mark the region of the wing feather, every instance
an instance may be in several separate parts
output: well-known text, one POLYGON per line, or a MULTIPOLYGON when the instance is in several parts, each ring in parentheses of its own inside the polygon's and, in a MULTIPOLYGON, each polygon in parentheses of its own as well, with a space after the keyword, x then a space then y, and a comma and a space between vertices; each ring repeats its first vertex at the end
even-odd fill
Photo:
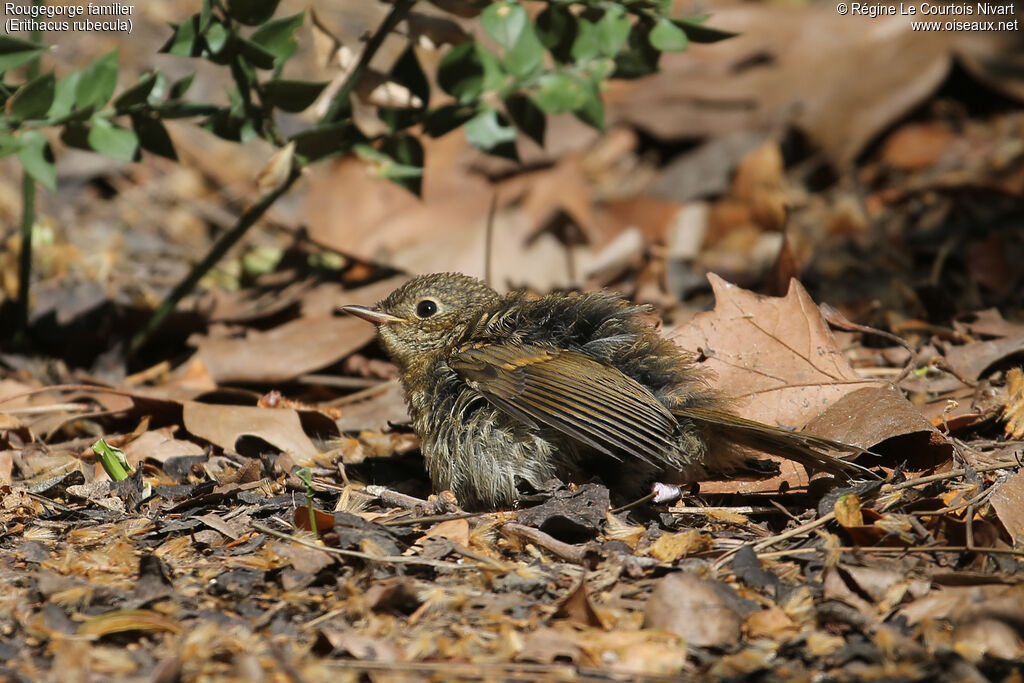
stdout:
POLYGON ((677 421, 647 388, 618 370, 581 353, 525 345, 489 344, 465 348, 449 358, 449 365, 465 381, 501 410, 529 424, 542 423, 614 457, 630 454, 652 464, 663 461, 665 454, 673 448, 677 421))

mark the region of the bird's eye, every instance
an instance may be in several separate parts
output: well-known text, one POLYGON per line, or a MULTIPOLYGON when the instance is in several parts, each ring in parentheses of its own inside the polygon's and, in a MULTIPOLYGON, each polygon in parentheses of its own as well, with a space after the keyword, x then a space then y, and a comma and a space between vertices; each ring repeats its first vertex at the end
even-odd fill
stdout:
POLYGON ((436 302, 430 299, 425 299, 418 302, 415 312, 419 318, 428 318, 434 315, 439 310, 436 302))

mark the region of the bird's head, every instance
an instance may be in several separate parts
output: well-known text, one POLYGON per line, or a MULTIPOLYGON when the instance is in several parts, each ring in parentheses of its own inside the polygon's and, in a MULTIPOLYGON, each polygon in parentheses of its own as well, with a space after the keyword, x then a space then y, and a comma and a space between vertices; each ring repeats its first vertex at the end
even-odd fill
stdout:
POLYGON ((360 317, 377 325, 379 336, 388 354, 401 366, 409 366, 419 357, 448 347, 464 334, 468 325, 479 317, 482 308, 497 301, 499 296, 494 290, 478 279, 457 273, 438 273, 414 278, 399 287, 374 307, 348 305, 341 307, 341 311, 360 317))

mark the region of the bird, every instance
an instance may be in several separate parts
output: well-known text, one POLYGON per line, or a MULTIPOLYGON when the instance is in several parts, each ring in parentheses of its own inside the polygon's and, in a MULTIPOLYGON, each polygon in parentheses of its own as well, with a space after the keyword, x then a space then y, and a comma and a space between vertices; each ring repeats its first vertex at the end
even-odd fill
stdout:
POLYGON ((829 454, 830 450, 854 456, 867 451, 858 447, 741 418, 732 412, 731 401, 713 386, 713 378, 693 357, 659 334, 650 321, 652 309, 609 291, 554 293, 538 297, 521 290, 502 295, 480 280, 460 273, 437 273, 411 278, 373 307, 346 305, 338 310, 374 323, 384 351, 396 363, 415 432, 419 436, 426 469, 436 491, 451 491, 465 509, 498 509, 518 505, 527 491, 536 491, 553 478, 582 483, 597 475, 622 496, 636 495, 656 481, 684 483, 760 469, 749 449, 780 455, 808 467, 850 477, 871 470, 829 454))

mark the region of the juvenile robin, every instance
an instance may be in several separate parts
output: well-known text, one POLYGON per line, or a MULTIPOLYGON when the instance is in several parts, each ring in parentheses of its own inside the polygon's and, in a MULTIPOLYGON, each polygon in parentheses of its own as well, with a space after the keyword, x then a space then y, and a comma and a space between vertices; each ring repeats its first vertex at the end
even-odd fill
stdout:
POLYGON ((556 476, 571 481, 585 481, 600 473, 612 489, 627 495, 639 494, 642 486, 657 480, 685 483, 749 468, 752 459, 745 447, 777 454, 815 469, 850 474, 864 468, 828 455, 826 451, 864 452, 859 448, 746 420, 728 412, 728 401, 710 385, 706 373, 670 341, 662 338, 640 316, 651 311, 610 292, 553 294, 534 299, 521 292, 501 295, 477 279, 451 272, 417 277, 402 285, 375 307, 345 306, 340 309, 374 323, 386 351, 399 367, 406 398, 434 489, 452 491, 464 507, 493 508, 515 504, 524 483, 535 488, 556 476))

